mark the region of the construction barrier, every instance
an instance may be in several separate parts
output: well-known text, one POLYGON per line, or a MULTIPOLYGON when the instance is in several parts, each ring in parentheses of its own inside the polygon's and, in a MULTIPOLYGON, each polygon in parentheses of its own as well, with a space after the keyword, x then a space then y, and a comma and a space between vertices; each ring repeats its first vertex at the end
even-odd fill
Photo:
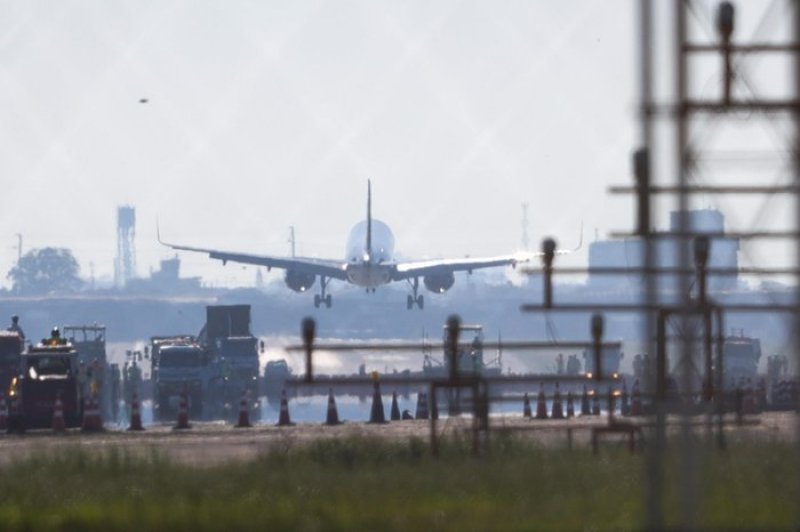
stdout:
POLYGON ((84 407, 84 411, 81 430, 84 432, 94 432, 101 431, 103 427, 100 411, 96 396, 93 394, 86 399, 84 407))
POLYGON ((235 428, 251 428, 252 426, 249 419, 249 403, 247 391, 246 390, 242 392, 240 402, 240 406, 238 420, 237 425, 236 423, 235 428))
POLYGON ((132 431, 140 431, 144 430, 142 423, 141 417, 140 406, 137 393, 134 393, 132 397, 131 406, 131 415, 130 424, 127 430, 132 431))
POLYGON ((277 426, 292 426, 293 424, 290 419, 287 396, 285 390, 282 390, 281 400, 280 407, 279 418, 277 426))
POLYGON ((188 401, 186 392, 182 392, 180 398, 177 414, 176 425, 172 428, 179 430, 183 430, 190 429, 188 410, 188 401))

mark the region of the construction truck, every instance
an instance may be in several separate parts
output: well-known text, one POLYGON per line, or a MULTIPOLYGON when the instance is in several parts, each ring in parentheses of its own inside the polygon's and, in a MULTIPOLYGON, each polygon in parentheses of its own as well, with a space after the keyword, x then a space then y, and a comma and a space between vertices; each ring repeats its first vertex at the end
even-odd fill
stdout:
POLYGON ((199 418, 204 415, 204 404, 206 391, 208 384, 209 360, 206 352, 193 336, 182 335, 170 337, 151 337, 151 354, 153 389, 154 418, 160 421, 175 419, 182 394, 187 396, 190 417, 199 418))
POLYGON ((240 401, 243 395, 247 398, 251 419, 260 419, 258 339, 251 333, 250 305, 219 305, 207 307, 206 324, 198 335, 198 340, 208 354, 210 361, 206 408, 206 418, 234 420, 238 414, 240 401))
POLYGON ((18 375, 18 371, 20 366, 20 356, 24 346, 23 339, 18 332, 14 331, 0 330, 0 389, 5 395, 13 378, 18 375))
POLYGON ((120 373, 118 364, 108 364, 106 349, 106 327, 96 323, 92 325, 66 325, 62 327, 62 337, 78 352, 79 376, 83 393, 87 394, 90 388, 94 388, 96 392, 103 419, 116 419, 118 414, 120 395, 119 383, 120 373))
POLYGON ((9 387, 9 427, 13 430, 23 431, 28 428, 45 428, 51 426, 55 402, 57 398, 62 402, 65 425, 69 427, 80 426, 82 417, 84 396, 79 378, 79 355, 72 344, 62 338, 56 327, 49 338, 43 339, 39 344, 30 347, 20 355, 19 374, 13 378, 9 387))

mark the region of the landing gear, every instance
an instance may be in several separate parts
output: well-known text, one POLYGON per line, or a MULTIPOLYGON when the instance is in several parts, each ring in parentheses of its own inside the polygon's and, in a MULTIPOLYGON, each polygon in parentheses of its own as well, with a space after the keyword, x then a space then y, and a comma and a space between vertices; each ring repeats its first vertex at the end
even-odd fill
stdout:
POLYGON ((410 310, 416 305, 421 311, 424 307, 424 298, 421 294, 418 295, 419 282, 418 278, 414 278, 413 282, 409 280, 413 293, 407 296, 407 309, 410 310))
POLYGON ((324 304, 326 308, 331 308, 332 304, 332 297, 330 294, 326 294, 327 285, 330 280, 324 276, 320 276, 321 294, 314 295, 314 302, 315 308, 319 308, 321 304, 324 304))

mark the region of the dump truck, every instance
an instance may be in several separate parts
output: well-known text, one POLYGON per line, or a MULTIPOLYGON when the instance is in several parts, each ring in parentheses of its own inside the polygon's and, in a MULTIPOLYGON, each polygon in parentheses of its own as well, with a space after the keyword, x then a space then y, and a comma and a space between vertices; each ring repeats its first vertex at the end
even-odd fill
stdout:
POLYGON ((30 428, 45 428, 51 426, 55 401, 58 397, 62 401, 65 426, 70 427, 80 426, 83 412, 83 396, 79 375, 79 354, 69 342, 61 338, 55 328, 50 338, 44 339, 38 344, 30 347, 20 355, 19 374, 13 378, 9 388, 9 426, 20 431, 30 428))
POLYGON ((210 358, 210 370, 206 405, 208 418, 234 420, 238 414, 240 401, 244 392, 248 400, 251 419, 260 419, 258 339, 251 332, 250 305, 219 305, 206 307, 206 324, 197 336, 210 358))

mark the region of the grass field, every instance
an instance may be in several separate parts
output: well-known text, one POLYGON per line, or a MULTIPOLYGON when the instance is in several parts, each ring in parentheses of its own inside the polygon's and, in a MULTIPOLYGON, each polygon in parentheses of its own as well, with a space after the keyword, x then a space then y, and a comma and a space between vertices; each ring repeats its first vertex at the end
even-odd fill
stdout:
MULTIPOLYGON (((169 462, 155 451, 133 454, 112 447, 96 458, 77 449, 24 460, 0 470, 0 526, 4 529, 175 529, 382 530, 637 529, 644 523, 642 457, 611 447, 595 457, 587 450, 557 450, 515 440, 495 440, 490 457, 473 459, 459 442, 447 442, 441 459, 430 458, 426 442, 415 439, 399 444, 355 436, 347 439, 322 441, 300 446, 284 442, 252 461, 198 468, 169 462)), ((798 499, 794 450, 786 443, 742 443, 722 454, 706 449, 696 455, 701 484, 697 498, 698 526, 719 528, 790 528, 798 499)), ((671 523, 679 524, 675 456, 669 455, 666 470, 669 488, 664 509, 671 523)))

